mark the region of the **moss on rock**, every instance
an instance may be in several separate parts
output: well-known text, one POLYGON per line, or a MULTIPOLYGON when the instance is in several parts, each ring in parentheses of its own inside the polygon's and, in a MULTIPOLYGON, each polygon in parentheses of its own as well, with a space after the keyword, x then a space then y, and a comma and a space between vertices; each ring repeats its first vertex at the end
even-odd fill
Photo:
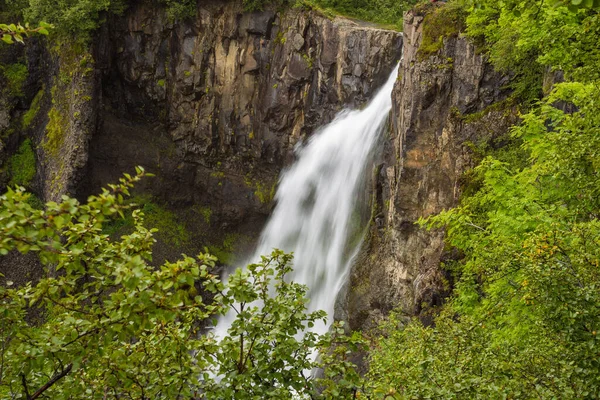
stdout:
POLYGON ((419 60, 423 60, 442 49, 445 38, 452 37, 456 37, 465 27, 466 13, 462 7, 453 3, 446 4, 440 3, 434 3, 415 10, 424 14, 422 41, 418 51, 418 56, 419 60))
POLYGON ((19 148, 16 154, 11 157, 9 161, 9 168, 10 180, 9 185, 14 186, 23 186, 28 187, 35 176, 36 172, 36 163, 35 156, 31 140, 29 139, 25 139, 19 148))
POLYGON ((23 86, 28 76, 28 70, 27 66, 21 63, 15 63, 4 66, 0 66, 0 69, 7 83, 5 90, 8 95, 18 97, 23 97, 23 86))
POLYGON ((46 139, 42 146, 46 152, 53 156, 57 156, 64 140, 65 135, 64 130, 66 119, 55 105, 54 105, 48 113, 49 121, 46 130, 46 139))
POLYGON ((45 93, 44 89, 41 89, 36 95, 33 100, 28 111, 23 115, 22 120, 22 125, 23 129, 29 128, 36 117, 39 113, 41 106, 41 102, 43 98, 45 93))
MULTIPOLYGON (((189 244, 191 240, 191 236, 184 223, 179 220, 175 214, 166 208, 154 201, 150 196, 144 195, 132 197, 128 202, 135 209, 140 209, 144 214, 145 227, 157 229, 156 235, 157 239, 170 246, 181 247, 189 244)), ((133 219, 130 212, 122 218, 113 220, 104 227, 104 232, 112 236, 120 235, 128 233, 133 229, 133 219)))

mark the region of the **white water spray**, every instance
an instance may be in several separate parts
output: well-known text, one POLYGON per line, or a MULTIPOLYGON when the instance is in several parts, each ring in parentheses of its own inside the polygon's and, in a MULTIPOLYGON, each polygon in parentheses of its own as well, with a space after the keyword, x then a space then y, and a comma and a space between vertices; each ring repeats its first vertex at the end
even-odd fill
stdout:
MULTIPOLYGON (((378 139, 384 128, 391 106, 391 94, 398 71, 397 66, 383 86, 364 110, 343 111, 329 124, 313 135, 306 145, 299 150, 297 160, 282 176, 276 195, 276 207, 261 236, 258 247, 250 262, 258 261, 261 255, 268 255, 275 248, 294 253, 294 270, 289 280, 308 286, 310 300, 307 311, 326 310, 329 321, 332 321, 336 296, 346 280, 353 258, 361 243, 351 237, 356 234, 355 219, 369 169, 373 162, 378 139)), ((232 312, 220 319, 214 332, 217 338, 224 337, 236 314, 232 312)), ((316 325, 312 330, 320 334, 325 333, 329 326, 316 325)))

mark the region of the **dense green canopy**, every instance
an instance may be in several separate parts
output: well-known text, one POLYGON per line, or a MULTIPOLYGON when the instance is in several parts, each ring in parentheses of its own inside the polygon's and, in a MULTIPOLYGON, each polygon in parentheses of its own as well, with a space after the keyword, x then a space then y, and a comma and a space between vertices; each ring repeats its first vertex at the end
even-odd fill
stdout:
POLYGON ((600 394, 600 221, 600 97, 598 53, 600 49, 600 19, 595 2, 574 2, 480 1, 473 3, 459 1, 452 3, 466 11, 467 34, 482 45, 496 68, 511 75, 515 101, 529 111, 521 115, 521 122, 506 134, 507 147, 486 151, 480 165, 469 173, 470 182, 460 206, 422 222, 426 226, 447 228, 448 244, 460 249, 464 256, 461 260, 445 267, 452 271, 456 283, 453 294, 432 327, 425 327, 415 320, 403 329, 391 321, 383 328, 387 333, 372 353, 371 380, 401 393, 399 398, 459 398, 470 399, 532 398, 553 399, 598 398, 600 394), (543 74, 565 77, 563 82, 542 88, 543 74))

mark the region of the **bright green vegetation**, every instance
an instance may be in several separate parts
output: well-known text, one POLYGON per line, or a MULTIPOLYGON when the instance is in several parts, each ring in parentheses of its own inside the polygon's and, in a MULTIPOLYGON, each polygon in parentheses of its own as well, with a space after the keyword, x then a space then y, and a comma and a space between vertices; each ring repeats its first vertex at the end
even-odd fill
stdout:
POLYGON ((434 3, 427 3, 419 7, 425 14, 423 25, 422 41, 419 50, 419 59, 422 60, 430 56, 438 51, 442 48, 444 39, 450 37, 456 37, 462 29, 464 31, 464 21, 466 13, 463 7, 456 3, 452 3, 446 4, 442 7, 434 3))
POLYGON ((28 187, 35 176, 36 172, 36 164, 35 155, 30 138, 23 141, 18 150, 9 160, 10 186, 23 186, 28 187))
POLYGON ((577 0, 552 3, 543 2, 539 7, 528 2, 512 0, 503 4, 486 0, 477 3, 478 7, 469 9, 467 20, 467 33, 483 46, 497 70, 514 73, 513 87, 524 100, 536 100, 541 95, 542 83, 542 74, 546 69, 561 70, 566 74, 566 79, 585 82, 597 81, 600 77, 600 71, 596 62, 600 53, 597 41, 600 29, 598 10, 589 7, 596 5, 597 1, 587 1, 581 2, 577 0))
POLYGON ((60 203, 48 203, 44 211, 32 208, 28 202, 30 195, 20 190, 6 192, 0 199, 0 255, 15 249, 23 253, 34 252, 53 271, 36 283, 17 288, 10 282, 0 286, 0 357, 2 363, 0 398, 102 399, 107 398, 165 399, 289 399, 295 395, 313 399, 351 398, 358 375, 346 360, 346 352, 361 342, 357 337, 344 337, 339 326, 323 336, 307 334, 300 338, 297 334, 325 317, 322 311, 306 313, 307 287, 284 280, 290 272, 291 256, 277 251, 242 270, 236 270, 224 284, 212 272, 216 259, 204 253, 195 258, 184 256, 177 262, 167 262, 157 268, 149 265, 154 234, 143 226, 144 212, 133 210, 134 230, 115 241, 103 233, 103 225, 130 210, 122 198, 145 173, 140 169, 135 176, 126 175, 119 183, 82 203, 65 196, 60 203), (234 308, 237 316, 226 336, 218 343, 211 333, 199 335, 201 321, 207 321, 234 308), (31 306, 45 310, 45 318, 36 324, 27 323, 26 316, 31 306), (328 366, 324 378, 316 379, 305 376, 303 371, 328 366), (308 354, 321 349, 323 355, 318 362, 309 361, 308 354))
MULTIPOLYGON (((24 44, 25 37, 36 34, 47 35, 49 34, 49 29, 53 29, 53 26, 44 22, 40 22, 38 27, 34 27, 27 24, 24 26, 19 23, 15 24, 14 23, 10 24, 0 23, 0 39, 3 43, 10 44, 19 43, 24 44)), ((20 10, 14 7, 8 11, 4 11, 5 7, 3 4, 0 4, 0 21, 9 21, 19 18, 20 10)))
POLYGON ((33 100, 28 111, 23 115, 22 120, 22 125, 25 130, 30 127, 33 121, 38 114, 40 110, 41 106, 41 101, 43 98, 45 93, 42 88, 36 95, 33 100))
POLYGON ((4 66, 0 65, 0 71, 3 75, 6 80, 7 84, 6 89, 9 95, 17 97, 23 96, 23 86, 28 76, 28 70, 26 65, 19 63, 15 63, 4 66))
POLYGON ((466 32, 479 42, 498 70, 514 73, 511 85, 515 90, 513 98, 529 108, 518 125, 511 129, 501 149, 479 145, 481 163, 469 173, 469 186, 458 207, 422 221, 422 226, 447 229, 447 246, 457 248, 463 255, 462 259, 444 266, 453 274, 454 291, 432 326, 425 327, 417 319, 407 324, 398 314, 379 327, 384 335, 376 340, 371 353, 369 384, 400 399, 425 398, 462 399, 594 399, 600 392, 600 339, 600 176, 600 65, 597 61, 600 41, 600 20, 596 2, 577 2, 578 8, 566 3, 486 0, 471 4, 459 0, 439 8, 462 7, 466 15, 466 32), (546 88, 547 97, 542 98, 542 71, 562 71, 565 81, 546 88))
MULTIPOLYGON (((156 237, 165 243, 177 247, 181 247, 190 243, 190 234, 183 223, 179 221, 176 215, 154 201, 148 196, 134 196, 125 203, 143 212, 145 216, 145 226, 151 229, 156 229, 156 237)), ((135 220, 131 211, 124 214, 123 218, 116 219, 105 226, 104 233, 112 236, 126 234, 130 233, 135 227, 135 220)))
MULTIPOLYGON (((128 0, 63 0, 59 1, 51 0, 6 0, 4 5, 0 5, 0 9, 4 8, 8 12, 14 15, 21 15, 26 22, 37 23, 44 21, 55 25, 56 29, 51 30, 52 33, 65 34, 77 34, 77 38, 83 40, 89 39, 89 33, 97 29, 106 18, 106 13, 122 14, 132 2, 128 0)), ((193 17, 196 13, 196 0, 160 0, 166 7, 169 18, 174 19, 193 17)), ((47 34, 48 24, 41 23, 42 33, 47 34)))

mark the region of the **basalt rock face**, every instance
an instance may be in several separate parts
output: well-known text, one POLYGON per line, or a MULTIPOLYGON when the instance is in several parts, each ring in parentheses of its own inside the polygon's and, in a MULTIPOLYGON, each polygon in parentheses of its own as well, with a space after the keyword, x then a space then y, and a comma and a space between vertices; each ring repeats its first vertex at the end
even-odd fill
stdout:
POLYGON ((238 2, 208 2, 202 5, 195 20, 175 25, 170 24, 162 10, 143 5, 136 6, 124 17, 109 24, 100 44, 99 68, 106 72, 104 90, 107 105, 112 105, 120 117, 140 116, 165 122, 167 130, 174 141, 188 143, 185 150, 189 157, 206 164, 206 156, 261 159, 271 163, 281 163, 299 139, 324 123, 344 104, 359 104, 365 101, 384 80, 400 55, 401 37, 395 32, 360 27, 346 20, 332 21, 313 13, 290 10, 282 12, 243 13, 238 2))
POLYGON ((434 55, 424 57, 419 52, 423 31, 423 16, 410 11, 404 18, 404 55, 393 97, 391 137, 386 143, 384 162, 379 170, 374 189, 376 202, 374 220, 364 251, 360 255, 351 274, 348 291, 340 305, 346 308, 351 329, 369 329, 394 308, 399 308, 404 315, 422 317, 425 322, 429 321, 428 312, 440 304, 449 291, 449 281, 441 265, 447 259, 457 256, 445 248, 443 231, 428 231, 415 224, 421 217, 426 217, 457 205, 461 191, 463 173, 473 164, 469 144, 486 141, 505 133, 515 118, 515 111, 503 105, 508 93, 502 89, 507 82, 505 77, 495 72, 491 66, 467 39, 458 35, 445 38, 442 48, 434 55))
MULTIPOLYGON (((285 11, 243 12, 240 2, 208 1, 201 4, 195 19, 175 24, 169 22, 164 10, 144 3, 134 6, 124 16, 110 20, 100 34, 95 51, 96 69, 101 72, 102 105, 98 112, 99 128, 91 140, 86 184, 81 187, 81 194, 95 192, 101 184, 115 180, 124 171, 143 165, 158 176, 148 182, 145 189, 168 204, 201 235, 209 231, 212 237, 197 237, 196 242, 219 242, 232 233, 251 247, 269 213, 279 172, 292 161, 295 144, 332 119, 337 111, 346 106, 357 106, 365 102, 384 81, 400 57, 402 37, 398 32, 363 27, 344 19, 330 20, 316 13, 291 9, 285 11)), ((243 252, 244 248, 236 247, 233 252, 243 252)))
POLYGON ((182 250, 190 254, 209 244, 231 254, 251 247, 269 213, 279 172, 293 160, 294 146, 330 120, 343 108, 359 106, 371 97, 400 59, 402 35, 397 32, 366 27, 345 19, 329 19, 313 11, 291 9, 282 11, 244 12, 240 1, 201 1, 196 17, 186 21, 170 22, 163 8, 149 1, 137 1, 121 16, 109 16, 88 48, 73 44, 38 46, 27 55, 31 87, 18 110, 8 110, 0 100, 0 128, 15 127, 8 146, 0 147, 0 161, 6 161, 26 136, 34 142, 37 164, 36 177, 30 187, 42 201, 58 200, 65 193, 84 199, 140 164, 157 176, 138 185, 139 193, 148 194, 172 211, 191 234, 192 249, 178 247, 157 255, 156 259, 178 257, 182 250), (26 129, 21 122, 28 108, 37 110, 26 129), (38 104, 32 99, 39 93, 38 104))

